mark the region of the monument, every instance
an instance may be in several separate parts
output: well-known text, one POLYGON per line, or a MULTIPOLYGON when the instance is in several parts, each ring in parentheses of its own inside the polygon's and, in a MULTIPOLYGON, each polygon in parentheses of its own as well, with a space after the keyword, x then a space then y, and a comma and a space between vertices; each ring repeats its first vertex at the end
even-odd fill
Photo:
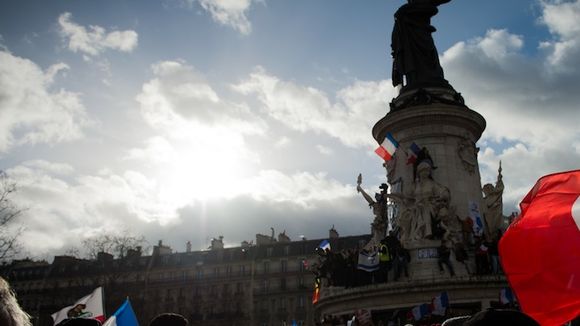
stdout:
POLYGON ((486 126, 486 121, 481 115, 465 105, 463 98, 444 77, 432 34, 436 30, 431 24, 431 18, 437 14, 439 6, 452 0, 409 0, 396 11, 391 45, 393 61, 392 80, 399 93, 391 102, 389 112, 371 129, 374 138, 380 145, 389 133, 399 145, 391 159, 382 164, 386 168, 387 182, 381 186, 381 191, 372 198, 361 187, 362 178, 359 174, 357 189, 372 208, 375 216, 372 225, 373 240, 378 242, 390 228, 396 233, 401 244, 411 255, 408 280, 383 284, 366 291, 333 288, 325 290, 317 306, 319 314, 335 314, 363 309, 378 311, 394 310, 419 305, 440 292, 446 291, 452 304, 469 306, 475 310, 487 307, 493 300, 498 298, 500 289, 508 285, 502 275, 489 278, 473 275, 475 250, 484 240, 497 239, 499 226, 503 221, 501 199, 503 191, 501 164, 496 185, 487 184, 482 189, 477 157, 478 149, 476 145, 486 126), (440 272, 441 262, 455 266, 447 272, 440 272), (388 225, 388 206, 393 208, 392 225, 388 225))

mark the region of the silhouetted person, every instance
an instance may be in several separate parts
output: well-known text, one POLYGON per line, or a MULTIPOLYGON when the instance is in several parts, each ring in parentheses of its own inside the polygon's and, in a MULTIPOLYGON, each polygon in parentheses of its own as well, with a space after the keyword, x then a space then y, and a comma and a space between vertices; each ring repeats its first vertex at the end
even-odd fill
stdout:
POLYGON ((164 313, 157 316, 150 322, 149 326, 186 326, 188 325, 188 321, 186 318, 179 314, 171 313, 164 313))
POLYGON ((445 243, 442 243, 438 250, 439 259, 438 260, 438 265, 441 273, 445 272, 444 271, 443 265, 446 265, 449 270, 451 276, 454 276, 455 274, 453 267, 450 260, 450 255, 451 251, 450 250, 446 245, 445 243))

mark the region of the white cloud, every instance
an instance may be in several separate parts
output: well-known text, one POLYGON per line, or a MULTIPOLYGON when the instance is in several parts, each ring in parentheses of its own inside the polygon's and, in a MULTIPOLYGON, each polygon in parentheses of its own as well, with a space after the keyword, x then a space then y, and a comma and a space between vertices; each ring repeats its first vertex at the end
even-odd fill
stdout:
POLYGON ((252 4, 260 1, 258 0, 198 0, 203 9, 204 9, 210 13, 214 21, 231 27, 243 34, 246 35, 250 34, 252 27, 246 15, 252 4))
POLYGON ((322 154, 326 155, 330 155, 334 153, 334 150, 331 148, 327 146, 325 146, 318 144, 320 145, 316 145, 317 150, 322 154))
POLYGON ((580 63, 580 27, 577 22, 580 16, 580 1, 556 1, 540 0, 543 11, 539 21, 546 25, 552 34, 554 39, 546 41, 540 44, 540 47, 549 51, 548 59, 546 63, 550 66, 548 68, 560 73, 570 74, 579 72, 578 66, 580 63))
POLYGON ((72 13, 65 12, 59 16, 58 21, 60 28, 60 34, 67 43, 68 49, 74 52, 82 52, 87 60, 92 56, 97 56, 106 50, 111 49, 126 52, 131 52, 136 48, 138 41, 138 33, 132 30, 107 32, 104 28, 96 25, 92 25, 87 28, 71 21, 72 13))
POLYGON ((344 185, 335 180, 328 180, 325 173, 312 174, 307 172, 302 172, 289 176, 275 170, 260 171, 259 175, 244 182, 245 187, 253 190, 249 195, 253 198, 260 201, 283 202, 287 202, 311 209, 315 207, 317 202, 329 202, 336 201, 353 196, 353 186, 344 185))
POLYGON ((274 147, 277 148, 284 148, 288 146, 291 142, 290 138, 286 136, 284 136, 279 139, 279 140, 275 142, 274 147))
POLYGON ((56 74, 69 68, 61 62, 52 66, 45 72, 32 61, 14 55, 5 51, 0 51, 0 152, 5 152, 15 146, 26 144, 49 143, 54 143, 75 140, 82 136, 82 130, 88 123, 86 112, 79 95, 62 89, 58 91, 52 91, 50 87, 56 74))
POLYGON ((102 232, 114 233, 126 227, 150 221, 165 223, 176 217, 177 211, 154 196, 156 183, 136 171, 127 171, 121 174, 110 173, 93 176, 79 174, 66 164, 58 164, 45 161, 25 162, 6 171, 17 184, 18 190, 15 195, 15 201, 19 206, 27 208, 21 222, 27 226, 23 236, 25 245, 30 251, 38 254, 49 251, 53 252, 71 244, 76 245, 85 237, 102 232))
POLYGON ((507 212, 514 210, 516 205, 541 175, 577 168, 580 155, 573 147, 580 141, 580 134, 577 125, 580 120, 580 112, 577 108, 580 98, 577 88, 580 78, 580 70, 576 69, 580 61, 580 28, 574 23, 580 19, 580 1, 542 1, 542 21, 551 31, 553 39, 542 43, 539 55, 533 58, 522 51, 524 40, 522 36, 510 34, 507 30, 489 30, 484 37, 456 44, 443 54, 442 61, 447 77, 457 90, 463 93, 468 106, 483 115, 487 121, 487 128, 480 143, 484 146, 479 156, 483 182, 495 182, 498 160, 502 161, 506 187, 504 198, 507 212), (494 152, 489 146, 501 148, 494 152))
POLYGON ((285 81, 268 74, 263 68, 259 67, 248 77, 250 78, 233 87, 241 93, 248 95, 255 95, 262 104, 264 110, 268 115, 284 124, 290 128, 302 132, 312 131, 327 134, 338 139, 344 144, 351 147, 370 146, 375 142, 370 134, 373 123, 379 119, 385 114, 388 107, 388 100, 394 97, 394 90, 388 81, 371 82, 359 81, 337 92, 335 103, 323 92, 312 87, 308 87, 285 81))
POLYGON ((260 134, 264 132, 265 126, 262 121, 254 116, 246 106, 227 101, 221 99, 213 88, 206 80, 204 76, 189 65, 175 61, 163 61, 153 65, 152 68, 155 78, 145 83, 142 88, 142 92, 136 97, 141 106, 141 111, 145 119, 151 126, 169 130, 174 134, 181 132, 187 133, 186 129, 191 129, 190 123, 202 124, 232 130, 241 134, 260 134))
MULTIPOLYGON (((330 207, 340 206, 349 212, 348 218, 352 218, 352 200, 355 195, 353 186, 341 184, 322 173, 315 174, 304 172, 287 175, 277 170, 269 170, 238 180, 239 186, 234 183, 218 184, 224 196, 229 188, 236 189, 236 194, 230 193, 229 198, 219 197, 203 202, 190 197, 180 203, 174 196, 166 196, 167 181, 162 178, 156 179, 135 170, 127 170, 121 173, 102 171, 96 175, 82 175, 66 164, 43 161, 29 161, 6 171, 17 182, 18 190, 14 198, 17 205, 28 208, 20 221, 27 226, 22 237, 26 250, 38 254, 61 252, 71 246, 78 246, 83 238, 104 232, 116 233, 129 227, 134 233, 157 237, 171 229, 171 237, 191 239, 192 231, 201 228, 199 224, 194 228, 184 228, 183 225, 192 225, 192 217, 188 217, 189 211, 197 212, 211 205, 216 214, 222 216, 224 212, 229 211, 221 223, 209 223, 209 228, 233 233, 242 240, 255 232, 256 224, 247 223, 248 219, 260 220, 262 224, 272 219, 271 212, 277 212, 275 218, 284 220, 291 216, 299 219, 307 210, 309 215, 322 215, 330 207), (238 210, 240 201, 252 207, 262 207, 252 213, 238 210), (238 229, 224 228, 224 224, 239 225, 238 229)), ((188 191, 194 188, 185 175, 178 181, 185 184, 183 191, 188 191)), ((201 242, 206 237, 200 237, 201 242)))

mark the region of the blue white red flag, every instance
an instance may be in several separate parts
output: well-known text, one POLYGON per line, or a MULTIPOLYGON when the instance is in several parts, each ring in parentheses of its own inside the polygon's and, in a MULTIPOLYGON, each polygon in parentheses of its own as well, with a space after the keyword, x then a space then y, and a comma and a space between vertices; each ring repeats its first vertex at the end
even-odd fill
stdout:
POLYGON ((515 302, 515 298, 511 289, 511 288, 507 287, 509 288, 502 288, 500 291, 500 295, 499 300, 501 304, 507 304, 515 302))
POLYGON ((421 320, 424 317, 428 315, 429 315, 429 305, 427 304, 422 304, 413 308, 412 311, 413 318, 417 321, 421 320))
POLYGON ((395 140, 391 133, 387 133, 384 140, 381 144, 375 151, 375 153, 381 157, 386 161, 391 160, 396 150, 399 146, 398 142, 395 140))
POLYGON ((364 271, 371 272, 375 271, 379 269, 379 262, 378 253, 376 252, 369 252, 361 251, 359 254, 358 260, 358 264, 357 268, 364 271))
POLYGON ((470 200, 469 203, 469 217, 472 219, 473 223, 473 231, 475 236, 480 236, 482 235, 484 230, 483 227, 483 222, 481 216, 478 203, 474 201, 470 200))
POLYGON ((136 316, 134 312, 130 303, 129 299, 126 299, 122 305, 102 326, 139 326, 136 316))
POLYGON ((407 160, 407 164, 414 164, 416 161, 419 154, 421 150, 417 144, 413 142, 410 146, 407 152, 408 155, 407 160))
POLYGON ((325 251, 326 249, 331 250, 331 246, 329 241, 327 240, 323 240, 319 245, 318 247, 323 250, 325 251))
POLYGON ((432 299, 431 312, 433 315, 437 315, 444 316, 449 305, 448 295, 446 291, 441 293, 437 296, 432 299))

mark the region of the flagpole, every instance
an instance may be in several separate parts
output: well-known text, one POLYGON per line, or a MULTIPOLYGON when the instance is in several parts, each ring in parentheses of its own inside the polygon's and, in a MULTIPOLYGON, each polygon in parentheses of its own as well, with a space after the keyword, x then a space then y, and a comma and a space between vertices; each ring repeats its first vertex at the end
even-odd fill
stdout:
POLYGON ((104 287, 101 287, 101 295, 103 311, 104 320, 106 321, 109 318, 107 318, 105 302, 105 298, 104 287))

